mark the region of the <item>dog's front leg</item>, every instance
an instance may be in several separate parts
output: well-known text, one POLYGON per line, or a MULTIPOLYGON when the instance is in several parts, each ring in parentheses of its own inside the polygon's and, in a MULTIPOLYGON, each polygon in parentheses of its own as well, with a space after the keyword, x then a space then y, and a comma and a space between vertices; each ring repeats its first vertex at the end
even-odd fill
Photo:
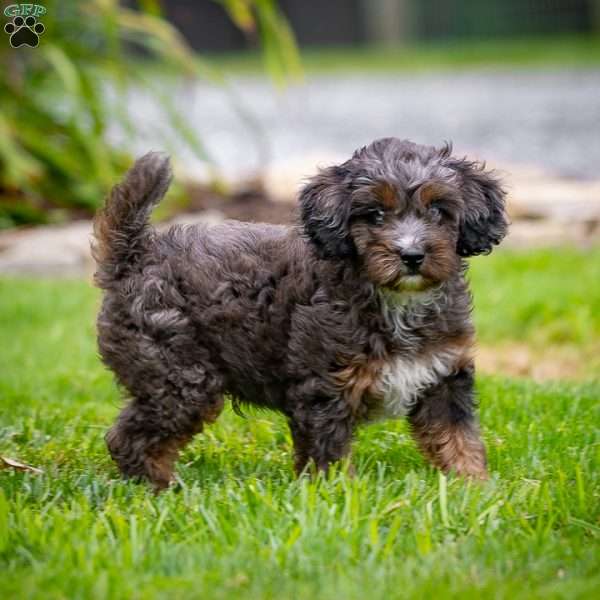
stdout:
POLYGON ((302 403, 294 410, 289 422, 294 445, 295 461, 295 471, 299 475, 304 471, 311 460, 318 471, 327 472, 330 465, 342 459, 349 453, 350 449, 354 426, 351 410, 345 400, 338 398, 330 400, 319 400, 318 402, 302 403))
POLYGON ((474 411, 475 406, 473 386, 474 382, 474 370, 472 366, 467 366, 426 391, 422 395, 409 416, 413 435, 424 455, 437 467, 446 472, 454 472, 460 475, 481 479, 487 479, 487 465, 485 447, 480 437, 478 425, 474 411))

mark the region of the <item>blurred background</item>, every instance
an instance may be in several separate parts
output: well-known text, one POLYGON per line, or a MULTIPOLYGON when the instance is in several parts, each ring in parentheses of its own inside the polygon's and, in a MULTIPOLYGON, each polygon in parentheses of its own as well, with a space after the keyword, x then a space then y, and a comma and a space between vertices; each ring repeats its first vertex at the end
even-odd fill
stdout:
MULTIPOLYGON (((398 136, 434 146, 452 140, 456 154, 484 160, 503 174, 507 183, 513 229, 495 263, 474 262, 473 273, 482 326, 480 360, 488 370, 543 378, 589 375, 600 365, 599 253, 600 219, 600 0, 591 0, 151 0, 119 2, 113 0, 49 1, 40 4, 37 19, 45 28, 36 47, 13 47, 6 32, 0 41, 0 276, 87 277, 92 269, 89 254, 90 219, 109 188, 138 155, 152 149, 172 154, 178 181, 156 215, 158 222, 217 222, 225 218, 281 222, 292 221, 297 187, 318 167, 346 159, 354 149, 382 136, 398 136)), ((12 22, 24 5, 4 2, 4 24, 12 22)))

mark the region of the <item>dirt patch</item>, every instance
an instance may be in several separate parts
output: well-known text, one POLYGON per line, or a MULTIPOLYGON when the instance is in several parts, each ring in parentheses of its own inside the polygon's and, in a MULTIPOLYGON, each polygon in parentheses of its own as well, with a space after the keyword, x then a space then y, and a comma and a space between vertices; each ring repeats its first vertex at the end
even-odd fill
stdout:
POLYGON ((536 381, 543 381, 563 379, 572 380, 587 378, 594 375, 594 368, 597 361, 594 357, 600 356, 600 347, 586 350, 569 346, 560 346, 544 349, 539 349, 529 345, 516 343, 507 343, 492 346, 481 345, 477 348, 476 357, 476 366, 480 372, 491 374, 500 374, 515 377, 531 378, 536 381))
POLYGON ((263 185, 258 180, 245 183, 228 194, 221 194, 207 187, 196 185, 188 189, 190 199, 185 208, 186 212, 218 211, 227 219, 234 219, 242 221, 261 222, 279 224, 287 224, 293 222, 295 217, 296 203, 292 201, 284 201, 276 200, 266 192, 263 185))

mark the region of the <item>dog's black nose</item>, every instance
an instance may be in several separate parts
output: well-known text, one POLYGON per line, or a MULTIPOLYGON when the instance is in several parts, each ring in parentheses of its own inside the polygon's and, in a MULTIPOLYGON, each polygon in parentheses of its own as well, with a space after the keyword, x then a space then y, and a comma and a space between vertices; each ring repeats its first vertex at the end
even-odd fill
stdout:
POLYGON ((418 250, 406 250, 402 251, 400 255, 403 262, 411 271, 416 272, 420 266, 423 262, 425 257, 424 253, 418 250))

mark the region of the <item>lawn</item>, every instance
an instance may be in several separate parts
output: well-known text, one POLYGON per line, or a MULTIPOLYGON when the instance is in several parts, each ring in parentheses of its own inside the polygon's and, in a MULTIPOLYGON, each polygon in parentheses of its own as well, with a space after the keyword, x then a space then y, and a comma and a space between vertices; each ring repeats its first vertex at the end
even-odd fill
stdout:
MULTIPOLYGON (((536 383, 523 379, 480 377, 478 385, 484 436, 488 447, 492 480, 482 484, 443 477, 427 466, 416 451, 404 422, 390 422, 361 430, 354 450, 357 478, 336 471, 329 480, 294 480, 291 473, 290 439, 282 418, 261 412, 242 419, 230 411, 191 444, 180 461, 181 487, 155 498, 145 486, 120 481, 101 438, 119 409, 119 393, 96 357, 93 321, 99 295, 84 282, 0 280, 0 330, 2 334, 0 369, 0 453, 43 468, 43 476, 0 469, 0 598, 266 598, 281 599, 426 598, 593 598, 600 585, 600 450, 598 433, 600 385, 590 362, 587 374, 581 381, 536 383)), ((473 261, 472 277, 481 343, 527 343, 541 349, 549 345, 579 349, 591 362, 600 332, 600 249, 593 251, 538 251, 527 254, 499 253, 473 261)))
MULTIPOLYGON (((600 36, 582 35, 552 36, 478 40, 458 40, 442 42, 417 43, 395 47, 380 46, 307 48, 302 51, 302 64, 308 73, 413 71, 481 68, 485 69, 547 67, 593 68, 600 64, 600 36)), ((213 63, 228 73, 260 73, 263 67, 259 54, 246 53, 219 54, 211 57, 213 63)))

